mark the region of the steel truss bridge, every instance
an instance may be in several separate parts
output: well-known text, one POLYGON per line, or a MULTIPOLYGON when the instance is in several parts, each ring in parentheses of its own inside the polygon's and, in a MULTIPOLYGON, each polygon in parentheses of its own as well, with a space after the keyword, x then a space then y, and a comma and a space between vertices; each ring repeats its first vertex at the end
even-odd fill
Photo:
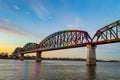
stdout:
MULTIPOLYGON (((23 55, 27 53, 37 53, 37 56, 41 56, 41 52, 46 51, 56 50, 63 49, 79 47, 85 47, 85 45, 88 49, 88 53, 87 58, 90 58, 86 61, 89 63, 94 63, 94 60, 92 61, 93 58, 97 58, 95 57, 96 51, 95 52, 96 45, 99 45, 113 43, 120 42, 120 20, 119 20, 117 21, 116 21, 110 24, 103 27, 96 31, 96 32, 92 39, 89 34, 88 33, 88 32, 81 30, 67 30, 56 32, 50 35, 41 41, 39 44, 35 43, 28 43, 24 46, 22 47, 18 47, 14 50, 12 54, 14 55, 18 55, 19 54, 23 55), (91 54, 93 55, 94 53, 94 56, 91 56, 91 54), (91 51, 92 49, 92 53, 91 51)), ((36 58, 41 58, 39 57, 38 57, 36 58)))

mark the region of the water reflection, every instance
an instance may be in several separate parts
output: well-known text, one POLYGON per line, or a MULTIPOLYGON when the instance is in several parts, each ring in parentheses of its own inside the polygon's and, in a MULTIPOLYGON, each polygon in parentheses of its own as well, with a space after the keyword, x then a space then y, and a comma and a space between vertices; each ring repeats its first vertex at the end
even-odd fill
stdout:
POLYGON ((28 80, 29 75, 28 75, 30 71, 29 67, 30 69, 30 62, 29 61, 25 61, 24 64, 23 68, 24 66, 23 76, 24 74, 24 79, 27 80, 28 80))
POLYGON ((23 63, 18 65, 21 65, 21 68, 23 68, 22 74, 18 74, 24 77, 22 78, 25 80, 34 80, 41 79, 41 63, 32 62, 28 61, 23 61, 25 62, 21 62, 23 63))
POLYGON ((33 60, 26 61, 12 60, 1 60, 0 65, 0 80, 120 80, 120 63, 106 63, 102 62, 97 64, 99 65, 95 66, 87 66, 86 67, 85 62, 63 61, 44 61, 40 63, 37 63, 33 60))
POLYGON ((87 69, 87 80, 95 80, 96 78, 96 66, 85 66, 87 67, 86 71, 87 69))
POLYGON ((17 65, 16 68, 17 66, 17 71, 16 78, 22 79, 23 75, 22 77, 23 73, 23 61, 18 61, 17 65))
POLYGON ((33 74, 34 72, 33 76, 33 80, 41 79, 41 70, 42 66, 41 68, 41 63, 36 63, 35 61, 34 65, 34 69, 33 72, 34 70, 33 74))
POLYGON ((18 63, 15 63, 17 68, 16 67, 17 72, 16 70, 17 73, 15 74, 16 78, 14 77, 15 80, 17 80, 17 78, 21 80, 46 80, 51 79, 51 80, 55 79, 60 80, 72 80, 72 79, 76 80, 80 79, 80 80, 84 79, 87 80, 85 79, 90 80, 95 80, 96 78, 96 66, 86 66, 86 68, 85 69, 83 68, 86 65, 83 65, 83 67, 81 66, 78 65, 74 66, 76 65, 72 66, 74 65, 67 65, 61 64, 63 65, 58 65, 51 63, 53 64, 47 63, 42 63, 44 62, 39 63, 32 61, 34 62, 28 61, 18 61, 18 63), (88 75, 83 74, 85 73, 88 75), (83 69, 85 70, 81 70, 83 69))
POLYGON ((23 61, 15 60, 13 64, 13 71, 14 69, 13 73, 14 71, 13 75, 14 74, 11 78, 11 80, 14 79, 15 80, 19 79, 23 79, 23 61))

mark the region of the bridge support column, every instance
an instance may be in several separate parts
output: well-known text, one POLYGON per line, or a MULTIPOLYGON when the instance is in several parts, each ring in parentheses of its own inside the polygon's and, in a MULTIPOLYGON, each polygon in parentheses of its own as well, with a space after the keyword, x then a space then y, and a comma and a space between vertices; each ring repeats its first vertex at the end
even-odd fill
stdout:
POLYGON ((86 64, 89 65, 96 65, 96 45, 91 45, 89 44, 85 47, 87 47, 87 57, 86 64))
POLYGON ((24 58, 24 54, 20 54, 20 60, 22 60, 23 62, 24 58))
POLYGON ((36 62, 41 62, 42 58, 41 60, 41 51, 37 51, 36 56, 36 62))

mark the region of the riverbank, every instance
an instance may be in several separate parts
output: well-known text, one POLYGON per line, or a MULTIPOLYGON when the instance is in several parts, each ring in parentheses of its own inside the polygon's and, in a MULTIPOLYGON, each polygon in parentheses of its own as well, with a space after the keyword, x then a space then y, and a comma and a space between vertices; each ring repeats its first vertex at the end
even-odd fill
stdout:
MULTIPOLYGON (((42 58, 42 60, 55 60, 68 61, 86 61, 86 59, 82 58, 42 58)), ((120 62, 120 60, 96 60, 96 62, 120 62)), ((29 58, 31 57, 27 58, 26 57, 23 59, 28 60, 35 60, 35 57, 29 58)), ((0 58, 1 59, 10 59, 19 60, 19 58, 14 58, 16 59, 12 58, 0 58)))

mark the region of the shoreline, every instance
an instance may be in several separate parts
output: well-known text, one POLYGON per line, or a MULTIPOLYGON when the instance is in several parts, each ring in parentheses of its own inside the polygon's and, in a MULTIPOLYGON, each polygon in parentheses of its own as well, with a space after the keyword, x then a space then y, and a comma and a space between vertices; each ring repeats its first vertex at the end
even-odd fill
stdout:
MULTIPOLYGON (((44 58, 41 60, 51 60, 55 61, 53 60, 64 61, 86 61, 86 59, 81 59, 77 58, 75 59, 69 58, 71 59, 61 58, 44 58)), ((96 60, 96 62, 120 62, 120 60, 96 60)), ((14 60, 18 60, 20 59, 15 59, 8 58, 5 60, 9 59, 14 60)), ((26 60, 36 60, 34 59, 23 59, 26 60)), ((4 58, 0 58, 1 59, 6 59, 4 58)))

